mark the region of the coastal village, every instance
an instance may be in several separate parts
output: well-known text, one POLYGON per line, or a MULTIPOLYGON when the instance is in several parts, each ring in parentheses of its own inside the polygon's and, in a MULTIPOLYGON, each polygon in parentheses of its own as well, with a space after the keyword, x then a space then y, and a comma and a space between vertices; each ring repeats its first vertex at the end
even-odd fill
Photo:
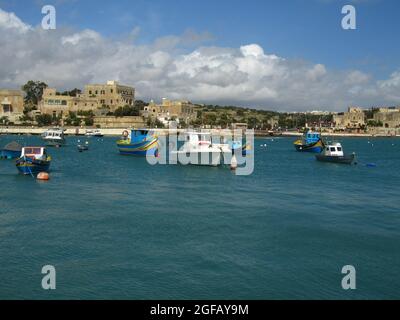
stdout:
POLYGON ((37 81, 30 81, 20 89, 0 89, 0 131, 29 127, 46 127, 57 126, 67 128, 92 128, 111 129, 134 128, 167 128, 172 125, 182 128, 192 127, 210 129, 230 128, 235 129, 254 129, 259 133, 287 133, 300 132, 307 128, 314 128, 326 133, 393 136, 400 135, 400 106, 384 106, 365 108, 351 106, 344 112, 315 111, 305 112, 278 112, 232 106, 220 106, 196 104, 185 100, 174 101, 164 98, 159 103, 152 100, 148 102, 135 99, 135 87, 127 85, 123 85, 115 81, 108 81, 103 84, 86 84, 83 90, 77 89, 59 93, 56 88, 50 88, 45 83, 37 81))

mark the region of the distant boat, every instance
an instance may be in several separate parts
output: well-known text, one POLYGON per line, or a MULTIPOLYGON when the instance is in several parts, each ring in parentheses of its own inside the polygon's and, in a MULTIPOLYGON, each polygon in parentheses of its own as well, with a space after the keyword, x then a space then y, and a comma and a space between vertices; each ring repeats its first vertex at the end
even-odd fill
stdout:
POLYGON ((63 129, 55 128, 51 129, 49 129, 42 133, 42 138, 45 142, 47 146, 53 146, 58 147, 62 146, 66 144, 66 142, 63 129))
POLYGON ((342 146, 340 143, 336 142, 325 146, 324 151, 320 154, 316 155, 316 159, 319 161, 326 162, 330 162, 344 164, 352 164, 355 160, 355 154, 347 155, 344 154, 342 146))
POLYGON ((93 130, 89 129, 88 131, 87 129, 85 135, 87 136, 102 137, 104 136, 99 129, 95 129, 93 130))
MULTIPOLYGON (((86 144, 83 144, 79 143, 77 146, 79 152, 81 152, 89 150, 89 144, 87 140, 85 143, 86 144)), ((79 142, 81 141, 77 141, 79 142)))
POLYGON ((117 144, 120 154, 125 155, 129 155, 144 156, 148 155, 157 156, 158 152, 158 137, 154 133, 154 132, 147 129, 131 129, 130 132, 126 129, 123 133, 123 139, 118 141, 117 140, 117 144))
POLYGON ((22 147, 21 157, 16 160, 16 166, 19 172, 25 175, 31 175, 36 174, 42 172, 48 172, 50 166, 51 160, 51 156, 47 155, 46 148, 42 147, 22 147))
POLYGON ((4 148, 0 150, 0 158, 5 159, 13 159, 17 158, 21 156, 22 146, 16 142, 14 141, 12 142, 7 144, 4 148))
POLYGON ((302 152, 306 152, 319 153, 323 151, 324 145, 323 141, 322 141, 320 133, 309 131, 308 131, 303 138, 294 142, 294 145, 297 151, 302 152))

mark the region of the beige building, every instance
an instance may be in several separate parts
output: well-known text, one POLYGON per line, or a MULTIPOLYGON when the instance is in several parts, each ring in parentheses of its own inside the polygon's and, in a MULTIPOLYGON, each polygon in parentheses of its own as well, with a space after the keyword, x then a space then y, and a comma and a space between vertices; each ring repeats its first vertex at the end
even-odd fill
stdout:
POLYGON ((399 128, 400 126, 400 108, 379 108, 377 112, 375 112, 373 116, 373 120, 378 123, 382 123, 383 127, 386 128, 399 128))
POLYGON ((39 103, 39 110, 44 114, 50 114, 55 116, 59 116, 63 117, 68 115, 69 111, 73 112, 82 111, 96 110, 99 106, 98 100, 95 98, 89 98, 84 95, 79 94, 75 97, 64 95, 57 94, 56 89, 52 88, 46 88, 43 92, 42 99, 39 103))
POLYGON ((71 112, 86 111, 96 111, 103 108, 107 108, 111 112, 116 110, 119 107, 127 105, 134 106, 134 99, 135 89, 131 87, 119 85, 116 81, 108 81, 107 84, 96 84, 86 85, 83 93, 79 94, 75 97, 57 94, 56 89, 52 88, 48 88, 44 90, 42 98, 39 104, 39 108, 42 113, 55 115, 56 116, 66 116, 70 110, 71 112))
POLYGON ((158 105, 151 101, 148 106, 144 108, 143 115, 145 117, 150 117, 157 118, 161 121, 172 120, 178 120, 182 119, 183 121, 188 122, 197 118, 197 113, 193 104, 187 101, 171 101, 165 98, 162 100, 162 104, 158 105))
POLYGON ((360 129, 365 126, 366 122, 365 121, 365 116, 364 112, 361 108, 355 107, 349 107, 347 112, 337 114, 333 115, 333 121, 335 125, 335 128, 340 129, 360 129))
POLYGON ((115 111, 118 107, 122 107, 126 105, 133 106, 135 99, 135 88, 118 84, 118 82, 114 81, 108 81, 107 84, 94 84, 86 85, 85 88, 84 95, 88 98, 93 98, 97 99, 100 107, 105 107, 109 108, 111 112, 115 111))
POLYGON ((0 89, 0 117, 7 117, 10 122, 19 122, 19 117, 23 115, 24 105, 24 95, 22 91, 18 90, 14 90, 0 89))

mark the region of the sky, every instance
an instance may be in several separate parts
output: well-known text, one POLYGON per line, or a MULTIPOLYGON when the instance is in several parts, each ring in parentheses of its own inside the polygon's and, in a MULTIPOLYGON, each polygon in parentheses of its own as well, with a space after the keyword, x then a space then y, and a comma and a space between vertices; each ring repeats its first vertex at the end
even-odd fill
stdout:
POLYGON ((206 0, 119 0, 114 1, 82 0, 0 0, 0 88, 18 88, 28 80, 42 80, 61 91, 83 86, 88 83, 102 83, 108 80, 116 80, 135 87, 137 99, 160 101, 163 97, 173 99, 184 99, 199 103, 234 105, 284 111, 326 110, 341 111, 352 105, 365 106, 400 105, 400 43, 398 39, 400 28, 400 1, 394 0, 220 0, 216 1, 206 0), (357 30, 344 30, 341 25, 342 7, 350 3, 356 8, 357 30), (55 5, 57 24, 56 30, 43 30, 41 26, 43 5, 55 5))

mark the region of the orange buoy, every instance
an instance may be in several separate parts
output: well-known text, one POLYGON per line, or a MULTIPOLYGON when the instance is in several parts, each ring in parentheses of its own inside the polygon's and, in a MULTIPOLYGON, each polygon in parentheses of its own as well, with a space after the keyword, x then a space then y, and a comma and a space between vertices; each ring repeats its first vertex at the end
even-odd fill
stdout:
POLYGON ((46 172, 41 172, 37 175, 37 179, 39 180, 48 181, 50 178, 49 174, 46 172))

